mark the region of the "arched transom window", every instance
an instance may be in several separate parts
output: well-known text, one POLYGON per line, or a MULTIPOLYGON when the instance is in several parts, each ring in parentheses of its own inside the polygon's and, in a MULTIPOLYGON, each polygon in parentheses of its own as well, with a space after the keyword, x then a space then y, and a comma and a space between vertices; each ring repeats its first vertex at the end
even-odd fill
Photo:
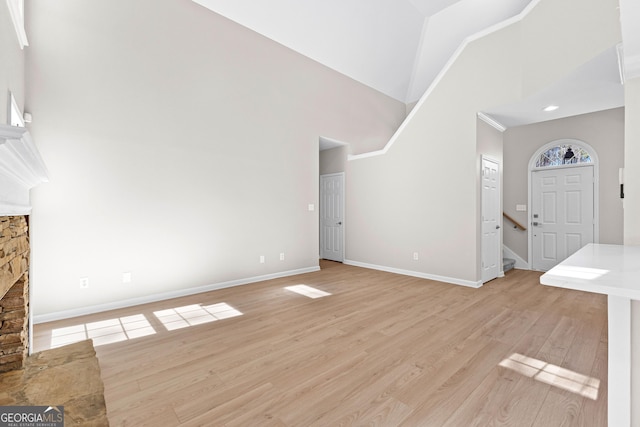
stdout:
POLYGON ((593 163, 592 157, 586 149, 576 144, 562 144, 553 146, 541 153, 536 161, 535 166, 536 168, 578 164, 593 163))

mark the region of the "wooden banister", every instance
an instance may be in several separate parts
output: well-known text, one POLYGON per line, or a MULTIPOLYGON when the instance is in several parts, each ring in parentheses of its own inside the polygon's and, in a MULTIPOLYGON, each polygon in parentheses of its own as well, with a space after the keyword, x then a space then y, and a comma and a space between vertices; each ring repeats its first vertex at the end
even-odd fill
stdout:
POLYGON ((522 225, 510 216, 507 214, 503 212, 503 216, 508 220, 514 224, 514 228, 516 228, 520 229, 524 231, 526 230, 526 227, 522 225))

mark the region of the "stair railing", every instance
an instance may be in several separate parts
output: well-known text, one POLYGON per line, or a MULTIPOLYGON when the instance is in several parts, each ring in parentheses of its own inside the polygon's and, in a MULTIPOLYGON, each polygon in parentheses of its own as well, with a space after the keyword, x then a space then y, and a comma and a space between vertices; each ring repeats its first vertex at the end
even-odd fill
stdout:
POLYGON ((514 224, 514 227, 513 228, 519 229, 525 231, 526 229, 526 227, 521 224, 517 221, 507 214, 503 212, 503 216, 512 223, 514 224))

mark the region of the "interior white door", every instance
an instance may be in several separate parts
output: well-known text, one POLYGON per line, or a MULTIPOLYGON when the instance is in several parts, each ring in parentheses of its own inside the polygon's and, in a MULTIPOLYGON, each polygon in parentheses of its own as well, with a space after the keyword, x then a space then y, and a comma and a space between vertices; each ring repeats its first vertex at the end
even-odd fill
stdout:
POLYGON ((482 158, 482 182, 481 203, 482 215, 481 219, 482 235, 482 261, 481 266, 483 283, 498 277, 502 270, 501 255, 500 223, 501 218, 500 205, 500 181, 499 164, 493 160, 482 158))
POLYGON ((536 270, 547 271, 585 245, 592 242, 594 238, 594 177, 593 166, 582 166, 584 167, 556 168, 536 171, 532 172, 532 204, 531 208, 532 220, 532 268, 536 270))
POLYGON ((320 180, 320 246, 321 244, 320 256, 324 259, 343 262, 344 258, 344 236, 343 232, 344 214, 344 173, 337 174, 321 175, 320 180))

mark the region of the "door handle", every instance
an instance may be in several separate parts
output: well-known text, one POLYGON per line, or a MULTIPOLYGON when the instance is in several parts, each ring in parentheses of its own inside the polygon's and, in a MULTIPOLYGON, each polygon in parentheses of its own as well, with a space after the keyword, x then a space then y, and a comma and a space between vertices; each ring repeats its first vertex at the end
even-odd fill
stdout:
POLYGON ((341 225, 342 225, 342 222, 341 221, 336 224, 341 225))
POLYGON ((535 226, 540 226, 540 223, 538 222, 533 222, 532 225, 535 226))
POLYGON ((500 226, 498 225, 497 224, 495 228, 497 229, 500 229, 500 226))

